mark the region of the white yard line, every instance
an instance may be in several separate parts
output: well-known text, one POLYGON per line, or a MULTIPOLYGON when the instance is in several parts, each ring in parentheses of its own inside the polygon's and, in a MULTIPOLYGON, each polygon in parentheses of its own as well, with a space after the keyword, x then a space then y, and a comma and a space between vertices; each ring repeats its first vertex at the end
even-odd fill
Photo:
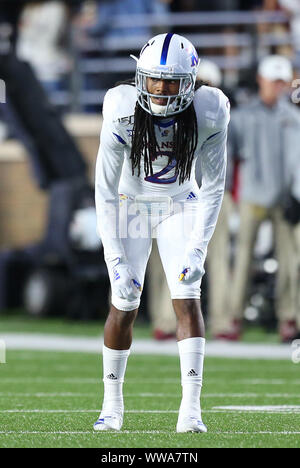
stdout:
MULTIPOLYGON (((134 431, 127 430, 103 432, 101 431, 94 431, 89 431, 0 431, 0 435, 64 435, 62 434, 71 435, 83 435, 85 434, 94 435, 98 437, 105 436, 110 436, 119 435, 121 436, 125 434, 169 434, 175 432, 175 430, 164 431, 154 430, 132 430, 134 431)), ((252 431, 254 432, 246 431, 209 431, 206 435, 202 433, 200 437, 206 437, 213 434, 222 435, 299 435, 300 433, 299 431, 252 431)))
MULTIPOLYGON (((40 384, 49 383, 53 382, 53 378, 47 377, 28 377, 27 375, 23 377, 1 377, 1 383, 3 384, 5 378, 5 383, 21 383, 25 384, 34 382, 35 383, 42 383, 40 384)), ((89 385, 94 384, 101 385, 101 378, 78 378, 76 377, 72 378, 68 378, 56 376, 55 378, 55 382, 58 383, 82 384, 87 384, 89 385)))
POLYGON ((94 397, 96 393, 68 393, 70 392, 62 393, 14 393, 10 392, 10 393, 1 392, 0 395, 1 398, 23 397, 27 398, 27 397, 31 398, 33 397, 44 398, 71 397, 94 397))
MULTIPOLYGON (((57 335, 24 333, 5 333, 0 335, 0 339, 5 341, 7 350, 32 350, 55 351, 74 352, 101 353, 103 342, 103 337, 96 338, 90 337, 77 337, 57 335)), ((275 344, 263 344, 233 343, 218 341, 208 341, 206 345, 206 356, 218 357, 256 359, 286 359, 291 360, 292 350, 291 345, 275 344)), ((136 354, 178 355, 178 349, 176 341, 161 342, 150 339, 134 339, 132 347, 132 352, 136 354)))
MULTIPOLYGON (((300 385, 300 379, 287 379, 242 379, 238 381, 239 384, 248 385, 300 385)), ((101 378, 67 377, 55 376, 55 382, 77 384, 102 384, 101 378)), ((9 383, 23 383, 29 382, 44 383, 53 382, 53 377, 30 377, 26 375, 22 377, 5 377, 5 381, 9 383)), ((178 384, 179 378, 153 378, 143 375, 142 380, 147 383, 161 383, 170 384, 174 383, 178 384)), ((137 378, 126 377, 126 383, 141 383, 141 378, 137 379, 137 378)), ((217 379, 208 377, 207 376, 205 380, 211 383, 216 382, 220 382, 220 378, 217 379)))
MULTIPOLYGON (((207 393, 203 393, 203 398, 259 398, 300 398, 300 394, 278 393, 207 393)), ((96 393, 84 393, 68 392, 48 393, 44 392, 32 393, 24 393, 4 392, 0 392, 0 398, 25 397, 29 397, 27 398, 36 397, 40 398, 75 397, 89 397, 94 398, 96 393)), ((180 395, 164 393, 128 393, 124 394, 124 398, 176 398, 174 399, 180 398, 180 395)))
MULTIPOLYGON (((4 410, 0 410, 0 414, 5 413, 44 413, 48 414, 55 413, 100 413, 100 408, 98 409, 86 409, 88 410, 82 409, 71 410, 63 409, 50 409, 52 410, 44 409, 16 409, 4 410)), ((157 414, 155 413, 162 414, 178 414, 178 410, 125 410, 125 413, 137 414, 141 413, 142 414, 157 414)))
POLYGON ((221 432, 214 432, 214 434, 231 434, 240 435, 238 434, 245 435, 291 435, 299 435, 300 433, 299 431, 256 431, 252 432, 238 431, 227 431, 221 432))
MULTIPOLYGON (((257 386, 261 385, 265 385, 269 387, 274 386, 288 386, 288 387, 300 385, 300 379, 291 380, 287 379, 278 379, 274 380, 260 379, 243 379, 238 381, 238 385, 253 385, 257 386)), ((1 377, 1 384, 16 384, 21 383, 22 385, 27 384, 42 384, 53 383, 53 378, 47 377, 31 377, 26 376, 22 377, 1 377)), ((74 384, 82 385, 84 384, 89 386, 94 385, 101 387, 102 383, 100 378, 86 378, 70 377, 70 378, 55 376, 55 382, 59 384, 69 384, 76 385, 74 384)), ((126 377, 125 382, 127 384, 141 383, 141 379, 146 384, 174 385, 178 386, 180 379, 178 378, 167 378, 155 379, 144 376, 140 379, 126 377)), ((204 380, 211 384, 214 382, 219 383, 221 379, 213 379, 208 377, 204 380)))
MULTIPOLYGON (((229 405, 231 406, 216 406, 209 410, 203 409, 202 413, 240 413, 257 413, 280 414, 300 414, 300 405, 270 405, 258 406, 242 405, 236 406, 229 405)), ((73 410, 65 409, 8 409, 4 410, 0 410, 0 414, 11 413, 33 413, 31 414, 40 413, 48 414, 71 413, 99 413, 101 409, 77 409, 73 410)), ((125 413, 130 414, 178 414, 178 410, 125 410, 125 413)))
POLYGON ((289 384, 296 385, 300 385, 300 379, 295 380, 283 379, 243 379, 238 383, 241 383, 247 385, 291 385, 289 384))
POLYGON ((256 413, 266 413, 295 414, 300 414, 300 405, 255 405, 257 406, 251 405, 239 405, 229 406, 217 406, 212 408, 212 411, 217 411, 234 412, 238 412, 249 413, 247 412, 256 413))
POLYGON ((139 430, 133 431, 126 430, 122 431, 111 431, 109 432, 95 431, 41 431, 0 431, 0 434, 7 435, 12 434, 16 435, 33 434, 57 435, 62 434, 74 435, 83 434, 89 434, 89 435, 93 434, 97 436, 100 433, 104 435, 109 435, 109 436, 118 434, 122 435, 127 434, 168 434, 172 431, 160 431, 156 430, 142 431, 137 431, 139 430))

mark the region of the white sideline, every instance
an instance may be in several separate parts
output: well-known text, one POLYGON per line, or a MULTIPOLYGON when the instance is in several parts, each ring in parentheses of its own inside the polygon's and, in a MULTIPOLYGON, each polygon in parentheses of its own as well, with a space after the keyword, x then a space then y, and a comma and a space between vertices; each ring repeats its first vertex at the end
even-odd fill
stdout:
POLYGON ((235 412, 241 412, 246 413, 244 412, 259 413, 270 413, 275 414, 273 413, 290 414, 300 414, 300 405, 261 405, 259 406, 255 405, 249 406, 251 405, 242 405, 238 406, 234 405, 232 406, 217 406, 212 409, 216 411, 235 412))
MULTIPOLYGON (((40 398, 56 398, 60 397, 65 398, 76 397, 74 398, 89 397, 94 398, 96 393, 87 393, 65 392, 52 392, 26 393, 0 392, 0 397, 3 398, 9 398, 9 399, 18 397, 27 398, 25 397, 33 398, 31 397, 40 398)), ((206 399, 211 398, 235 398, 233 399, 242 398, 257 398, 261 397, 266 398, 280 398, 278 399, 286 398, 290 399, 293 398, 300 399, 300 394, 278 393, 203 393, 203 397, 206 399)), ((159 393, 125 393, 124 396, 126 398, 165 398, 169 399, 171 398, 178 399, 181 397, 177 394, 159 393)), ((2 380, 6 382, 6 378, 2 380)))
MULTIPOLYGON (((128 434, 169 434, 174 431, 145 430, 132 430, 134 431, 126 430, 121 431, 112 432, 90 431, 0 431, 0 435, 25 435, 23 434, 37 435, 41 434, 54 435, 66 434, 71 435, 87 434, 97 436, 95 437, 108 436, 114 436, 128 434)), ((211 431, 206 435, 201 434, 201 437, 205 436, 206 437, 213 434, 224 435, 299 435, 300 433, 299 431, 256 431, 252 432, 248 431, 211 431)))
MULTIPOLYGON (((6 350, 29 350, 52 351, 98 353, 102 353, 103 337, 96 338, 92 337, 80 337, 46 334, 24 333, 5 333, 0 335, 0 339, 4 340, 6 345, 6 350)), ((207 341, 206 346, 206 356, 216 357, 237 358, 249 359, 253 358, 268 359, 268 360, 277 359, 291 360, 293 348, 289 345, 279 344, 264 344, 234 343, 219 341, 207 341)), ((137 354, 171 355, 178 356, 178 350, 176 341, 159 342, 152 339, 134 339, 132 347, 132 353, 137 354)))
MULTIPOLYGON (((234 413, 238 414, 253 413, 278 414, 300 414, 300 405, 281 405, 259 406, 240 405, 242 406, 216 406, 211 409, 202 409, 202 413, 234 413)), ((5 410, 0 410, 0 414, 14 413, 49 414, 94 413, 99 413, 100 409, 77 409, 73 410, 65 409, 7 409, 5 410)), ((178 410, 125 410, 125 414, 178 414, 178 410)))
MULTIPOLYGON (((263 379, 241 379, 239 383, 246 386, 252 385, 256 386, 261 385, 275 386, 275 387, 287 385, 291 386, 291 385, 299 387, 300 383, 300 379, 296 379, 292 380, 288 379, 269 379, 271 380, 263 379)), ((47 377, 5 377, 5 383, 20 384, 34 382, 35 384, 40 383, 49 383, 53 382, 53 378, 47 377)), ((61 383, 74 384, 78 384, 95 385, 99 386, 100 382, 99 378, 85 378, 71 377, 67 378, 56 376, 56 381, 61 383)), ((151 378, 143 377, 143 381, 148 384, 167 384, 171 385, 174 384, 178 385, 178 378, 151 378)), ((136 383, 141 383, 140 379, 127 377, 126 382, 131 384, 136 383)), ((207 378, 211 384, 219 382, 219 379, 207 378)))

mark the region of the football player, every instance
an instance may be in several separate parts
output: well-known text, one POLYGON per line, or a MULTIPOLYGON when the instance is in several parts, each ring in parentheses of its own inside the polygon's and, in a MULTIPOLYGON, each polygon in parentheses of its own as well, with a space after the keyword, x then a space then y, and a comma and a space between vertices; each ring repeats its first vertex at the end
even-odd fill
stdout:
POLYGON ((181 373, 182 397, 176 428, 177 432, 206 432, 207 428, 202 421, 200 403, 205 345, 205 329, 200 307, 200 289, 208 243, 213 234, 223 197, 226 167, 226 144, 230 105, 228 99, 219 89, 203 86, 195 91, 195 87, 199 58, 193 45, 181 35, 168 33, 155 36, 143 47, 137 62, 135 82, 116 86, 106 93, 103 108, 103 121, 100 145, 97 161, 95 187, 98 228, 104 247, 104 253, 111 284, 112 295, 111 306, 104 330, 103 363, 104 399, 101 413, 94 426, 95 430, 121 430, 124 410, 122 389, 127 361, 130 352, 133 324, 138 312, 146 267, 151 250, 152 238, 156 237, 177 320, 177 336, 181 373), (195 163, 198 156, 201 160, 202 184, 200 190, 195 179, 195 163))

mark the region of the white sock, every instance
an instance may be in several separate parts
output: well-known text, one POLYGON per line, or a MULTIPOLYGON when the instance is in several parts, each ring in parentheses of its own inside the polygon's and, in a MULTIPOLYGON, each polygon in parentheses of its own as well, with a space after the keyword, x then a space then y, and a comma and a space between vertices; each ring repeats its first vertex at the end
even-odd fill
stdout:
POLYGON ((123 413, 124 408, 123 397, 123 386, 128 356, 129 356, 131 350, 115 350, 108 348, 103 344, 103 371, 104 393, 104 398, 102 410, 110 412, 110 411, 123 413))
POLYGON ((180 359, 182 393, 182 399, 179 412, 181 416, 195 416, 201 419, 201 411, 200 400, 202 384, 205 347, 205 339, 200 337, 195 337, 193 338, 189 338, 178 342, 179 355, 180 359))

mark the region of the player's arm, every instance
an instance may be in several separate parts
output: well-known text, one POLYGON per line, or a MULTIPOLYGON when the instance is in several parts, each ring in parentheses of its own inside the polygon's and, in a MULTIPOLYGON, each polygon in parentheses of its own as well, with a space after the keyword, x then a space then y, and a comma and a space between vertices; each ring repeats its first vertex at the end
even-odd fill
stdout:
POLYGON ((202 160, 201 164, 202 170, 202 184, 200 190, 200 214, 199 219, 201 230, 195 229, 191 240, 191 244, 206 254, 207 247, 215 229, 224 194, 226 174, 227 152, 227 128, 221 128, 218 132, 205 142, 202 153, 202 160))
POLYGON ((105 117, 105 112, 103 112, 104 117, 101 131, 100 142, 96 165, 95 184, 95 196, 97 216, 97 226, 104 248, 105 258, 113 257, 115 258, 124 256, 124 250, 120 240, 118 231, 119 225, 119 198, 118 189, 124 158, 124 146, 117 139, 115 135, 113 124, 110 119, 105 117))
POLYGON ((140 294, 141 286, 136 274, 128 263, 124 249, 121 240, 119 231, 120 227, 119 219, 119 195, 118 190, 124 159, 124 148, 125 142, 119 134, 117 129, 112 120, 110 112, 105 112, 108 102, 104 103, 103 122, 101 133, 100 142, 96 165, 95 196, 97 216, 97 223, 98 231, 102 241, 104 249, 104 255, 113 283, 113 289, 115 294, 121 298, 133 300, 140 294))
POLYGON ((224 194, 226 174, 227 152, 227 129, 229 121, 229 110, 230 108, 227 97, 222 93, 220 97, 220 105, 217 120, 217 124, 212 133, 203 144, 201 154, 201 162, 202 184, 200 190, 200 194, 196 217, 196 221, 190 236, 186 251, 186 256, 180 280, 190 282, 196 281, 204 275, 204 264, 207 252, 208 244, 214 232, 221 206, 224 194), (188 263, 190 263, 190 269, 188 269, 188 263))

